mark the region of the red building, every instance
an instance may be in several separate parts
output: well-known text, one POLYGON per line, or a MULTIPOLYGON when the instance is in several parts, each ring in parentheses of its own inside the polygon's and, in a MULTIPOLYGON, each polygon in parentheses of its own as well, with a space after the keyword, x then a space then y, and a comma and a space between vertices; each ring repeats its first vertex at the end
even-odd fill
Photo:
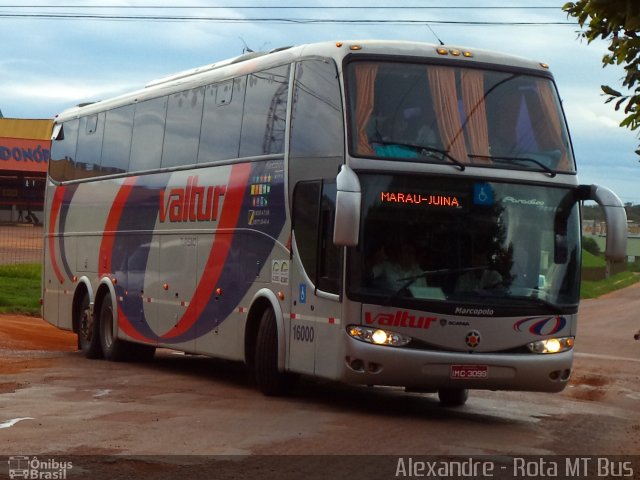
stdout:
POLYGON ((7 223, 30 223, 37 224, 42 221, 42 214, 46 176, 50 155, 51 135, 53 122, 48 120, 14 119, 0 118, 0 222, 7 223))

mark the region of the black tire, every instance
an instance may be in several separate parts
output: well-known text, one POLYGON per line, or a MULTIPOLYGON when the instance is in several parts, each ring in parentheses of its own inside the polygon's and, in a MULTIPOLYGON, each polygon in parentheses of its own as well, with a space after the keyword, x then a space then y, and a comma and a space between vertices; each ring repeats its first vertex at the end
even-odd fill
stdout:
POLYGON ((447 388, 438 390, 438 394, 441 405, 445 407, 459 407, 464 405, 467 401, 469 392, 468 389, 456 388, 447 388))
POLYGON ((89 295, 85 292, 79 305, 78 317, 78 347, 85 357, 89 359, 96 359, 103 358, 103 352, 100 340, 99 327, 99 322, 95 315, 91 314, 89 295))
POLYGON ((278 335, 274 311, 269 307, 262 315, 259 326, 256 341, 254 371, 256 383, 258 387, 265 395, 272 396, 282 395, 288 392, 291 387, 291 380, 288 375, 278 370, 278 335))
POLYGON ((114 314, 112 305, 111 294, 106 294, 102 301, 99 314, 99 323, 100 341, 105 359, 112 361, 125 361, 130 357, 130 353, 127 348, 127 344, 114 336, 114 314))

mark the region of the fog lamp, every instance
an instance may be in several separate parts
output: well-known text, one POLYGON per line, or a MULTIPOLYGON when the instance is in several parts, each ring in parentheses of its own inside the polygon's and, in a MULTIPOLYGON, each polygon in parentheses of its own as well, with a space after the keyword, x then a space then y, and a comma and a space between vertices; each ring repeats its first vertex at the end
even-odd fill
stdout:
POLYGON ((547 354, 558 353, 572 349, 574 345, 574 337, 562 337, 560 338, 550 338, 529 343, 527 346, 530 351, 534 353, 547 354))

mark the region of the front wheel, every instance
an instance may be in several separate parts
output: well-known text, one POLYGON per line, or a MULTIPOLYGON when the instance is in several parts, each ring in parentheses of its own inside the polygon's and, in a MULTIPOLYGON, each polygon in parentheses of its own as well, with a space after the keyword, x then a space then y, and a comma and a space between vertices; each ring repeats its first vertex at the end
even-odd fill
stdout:
POLYGON ((278 370, 278 337, 277 326, 273 309, 269 308, 263 313, 259 326, 257 336, 255 352, 255 360, 254 369, 256 382, 259 388, 265 395, 272 396, 286 394, 291 387, 292 381, 291 376, 278 370))
POLYGON ((458 407, 463 406, 466 402, 468 398, 468 389, 456 388, 447 388, 438 390, 438 394, 441 405, 447 407, 458 407))

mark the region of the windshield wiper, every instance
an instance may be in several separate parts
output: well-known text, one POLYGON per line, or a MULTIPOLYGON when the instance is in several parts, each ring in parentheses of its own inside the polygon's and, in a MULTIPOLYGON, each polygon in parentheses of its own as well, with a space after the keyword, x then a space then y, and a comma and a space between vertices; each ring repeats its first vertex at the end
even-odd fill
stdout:
POLYGON ((434 275, 439 275, 453 273, 461 273, 486 269, 486 267, 482 266, 480 267, 471 267, 451 269, 447 269, 427 270, 423 271, 418 274, 411 276, 398 279, 398 281, 405 282, 401 287, 388 297, 388 302, 390 302, 398 297, 401 293, 412 285, 419 279, 434 275))
POLYGON ((475 159, 485 159, 494 161, 500 163, 525 162, 533 163, 538 166, 552 178, 556 176, 557 172, 539 161, 535 159, 528 157, 521 157, 499 156, 478 155, 472 154, 468 154, 468 157, 475 159))
POLYGON ((447 159, 458 167, 460 171, 464 171, 466 167, 463 163, 448 153, 448 151, 439 149, 433 147, 422 145, 408 143, 404 143, 392 141, 375 141, 375 143, 385 146, 395 145, 415 149, 421 157, 432 157, 434 153, 438 154, 443 158, 447 159))

